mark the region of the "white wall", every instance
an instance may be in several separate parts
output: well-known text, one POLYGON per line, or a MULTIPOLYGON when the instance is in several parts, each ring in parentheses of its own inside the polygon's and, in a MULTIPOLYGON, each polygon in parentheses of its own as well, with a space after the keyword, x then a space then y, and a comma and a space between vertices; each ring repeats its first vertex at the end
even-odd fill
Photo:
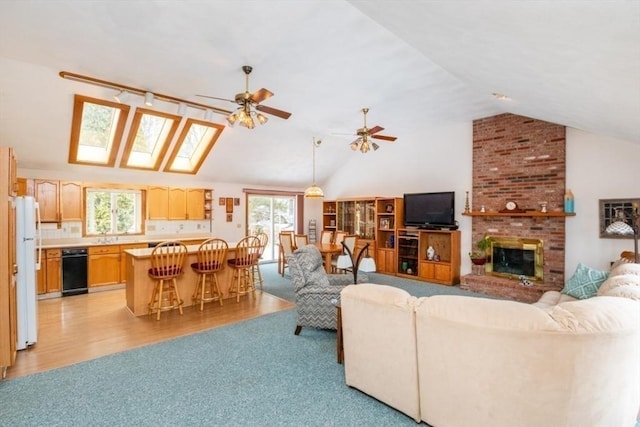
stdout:
MULTIPOLYGON (((365 154, 351 153, 354 157, 343 170, 333 176, 323 187, 327 199, 332 199, 359 196, 401 196, 404 192, 438 191, 456 191, 456 218, 459 222, 462 235, 462 275, 471 272, 471 264, 465 255, 471 247, 471 219, 460 215, 464 208, 465 191, 471 191, 472 179, 472 123, 461 124, 426 125, 427 130, 413 135, 402 135, 395 144, 384 144, 378 151, 365 154), (424 141, 421 149, 408 154, 402 148, 402 141, 411 138, 417 138, 424 141)), ((640 198, 640 143, 624 141, 567 128, 567 185, 575 195, 576 216, 566 219, 566 249, 565 266, 566 278, 570 277, 580 261, 594 268, 607 269, 611 260, 617 259, 623 250, 633 250, 633 240, 621 239, 600 239, 599 233, 598 199, 619 198, 640 198)))

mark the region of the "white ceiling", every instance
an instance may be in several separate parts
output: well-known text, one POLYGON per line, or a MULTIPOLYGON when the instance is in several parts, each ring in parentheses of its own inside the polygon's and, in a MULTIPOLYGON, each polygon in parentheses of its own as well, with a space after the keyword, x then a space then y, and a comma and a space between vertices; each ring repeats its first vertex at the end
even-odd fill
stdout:
MULTIPOLYGON (((363 156, 348 149, 353 137, 335 133, 350 133, 362 126, 361 107, 369 107, 368 124, 386 127, 383 134, 394 135, 405 150, 423 142, 413 136, 419 128, 443 121, 464 122, 505 112, 514 113, 640 143, 640 0, 586 1, 465 1, 373 0, 369 1, 313 0, 124 1, 24 0, 0 0, 0 143, 16 147, 20 168, 61 170, 66 169, 73 93, 111 98, 115 91, 62 79, 57 74, 64 70, 203 103, 195 94, 232 98, 245 87, 241 65, 253 65, 249 91, 265 87, 276 94, 263 104, 293 113, 288 121, 273 116, 268 123, 253 130, 227 127, 197 177, 202 180, 303 188, 310 184, 312 138, 324 140, 318 155, 318 183, 354 156, 363 156), (498 101, 491 95, 496 92, 509 95, 511 101, 498 101)), ((221 101, 208 101, 210 105, 232 110, 235 105, 221 101)), ((175 113, 176 105, 157 103, 155 108, 175 113)), ((367 156, 384 156, 384 146, 367 156)), ((140 97, 131 97, 132 106, 142 105, 140 97)), ((201 110, 189 109, 191 115, 202 118, 201 110)), ((216 115, 213 120, 223 123, 223 116, 216 115)))

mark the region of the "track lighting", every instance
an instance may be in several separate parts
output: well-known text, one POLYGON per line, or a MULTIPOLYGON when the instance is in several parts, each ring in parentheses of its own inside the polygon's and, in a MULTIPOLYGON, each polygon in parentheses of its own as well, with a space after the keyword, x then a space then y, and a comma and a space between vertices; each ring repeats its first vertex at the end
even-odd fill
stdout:
POLYGON ((168 95, 157 93, 152 93, 145 89, 138 88, 96 78, 64 71, 58 72, 62 78, 106 88, 120 91, 114 98, 117 102, 123 101, 124 97, 133 94, 145 97, 145 105, 151 106, 155 99, 176 104, 183 104, 187 107, 196 108, 202 110, 209 110, 218 114, 229 115, 231 111, 224 109, 186 100, 168 95))
POLYGON ((186 114, 187 110, 187 106, 185 103, 181 102, 178 106, 178 110, 177 111, 178 115, 183 116, 186 114))
POLYGON ((124 90, 120 90, 115 96, 114 94, 114 100, 119 103, 122 103, 124 100, 127 94, 128 93, 124 90))
POLYGON ((146 92, 144 98, 144 102, 146 106, 151 107, 153 106, 154 95, 150 92, 146 92))

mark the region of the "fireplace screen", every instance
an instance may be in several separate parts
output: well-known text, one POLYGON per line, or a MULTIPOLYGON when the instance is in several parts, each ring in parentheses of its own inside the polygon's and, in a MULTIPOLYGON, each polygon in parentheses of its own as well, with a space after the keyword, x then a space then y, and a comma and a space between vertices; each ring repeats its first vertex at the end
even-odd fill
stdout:
POLYGON ((485 271, 490 274, 512 278, 519 278, 524 275, 528 280, 543 281, 543 244, 542 240, 536 239, 528 239, 513 237, 504 237, 492 237, 492 242, 490 251, 491 257, 485 265, 485 271))

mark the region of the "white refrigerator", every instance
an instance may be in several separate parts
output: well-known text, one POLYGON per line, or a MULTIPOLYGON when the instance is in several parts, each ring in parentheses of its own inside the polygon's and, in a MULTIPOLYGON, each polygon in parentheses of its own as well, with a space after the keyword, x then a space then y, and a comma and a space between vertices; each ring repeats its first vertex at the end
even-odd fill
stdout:
POLYGON ((14 197, 16 225, 16 252, 17 272, 16 276, 17 296, 17 349, 20 350, 37 343, 37 277, 36 270, 40 270, 41 252, 40 220, 38 204, 33 197, 29 196, 14 197))

